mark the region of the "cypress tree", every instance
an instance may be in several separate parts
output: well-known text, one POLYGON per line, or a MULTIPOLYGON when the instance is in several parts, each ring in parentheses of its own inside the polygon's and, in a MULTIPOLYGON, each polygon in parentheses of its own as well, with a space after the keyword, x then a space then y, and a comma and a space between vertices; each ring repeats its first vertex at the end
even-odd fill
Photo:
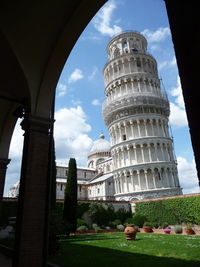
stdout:
POLYGON ((65 191, 64 205, 63 214, 63 219, 65 223, 67 233, 74 232, 76 231, 77 223, 77 219, 76 215, 77 211, 77 170, 76 161, 74 158, 70 158, 69 162, 68 169, 67 181, 65 191))

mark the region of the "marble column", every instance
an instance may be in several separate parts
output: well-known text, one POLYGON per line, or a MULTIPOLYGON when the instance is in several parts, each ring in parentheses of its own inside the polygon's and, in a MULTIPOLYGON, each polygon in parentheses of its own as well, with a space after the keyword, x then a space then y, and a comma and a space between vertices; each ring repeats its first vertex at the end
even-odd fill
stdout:
POLYGON ((5 181, 6 173, 7 169, 7 165, 10 163, 10 159, 0 158, 0 202, 3 198, 3 196, 5 181))
POLYGON ((23 120, 21 124, 23 130, 25 131, 24 136, 24 140, 22 162, 21 171, 20 186, 18 202, 18 207, 16 227, 16 233, 13 266, 22 267, 41 267, 45 265, 47 251, 48 217, 49 203, 50 181, 48 173, 50 148, 50 129, 53 123, 53 120, 43 118, 29 115, 23 120))

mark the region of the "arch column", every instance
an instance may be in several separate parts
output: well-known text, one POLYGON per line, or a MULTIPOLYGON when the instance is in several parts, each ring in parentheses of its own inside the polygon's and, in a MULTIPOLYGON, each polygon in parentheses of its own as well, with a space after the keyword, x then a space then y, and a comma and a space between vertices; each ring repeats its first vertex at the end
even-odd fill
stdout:
POLYGON ((134 181, 133 176, 133 171, 130 171, 130 176, 132 187, 132 191, 135 191, 134 181))
POLYGON ((126 137, 126 141, 128 139, 127 130, 126 126, 127 128, 127 123, 125 122, 123 123, 125 135, 126 137))
POLYGON ((152 162, 151 149, 151 145, 149 144, 147 145, 148 149, 149 157, 149 161, 152 162))
POLYGON ((7 166, 10 162, 10 159, 0 158, 0 202, 3 198, 3 195, 5 183, 6 172, 7 170, 7 166))
POLYGON ((140 171, 138 169, 137 172, 138 184, 141 191, 141 186, 140 175, 140 171))
POLYGON ((143 164, 145 161, 144 156, 144 152, 143 147, 144 147, 142 143, 140 146, 142 156, 142 160, 143 164))
POLYGON ((131 130, 131 134, 132 138, 134 138, 134 134, 133 125, 133 121, 131 119, 130 124, 131 130))
POLYGON ((147 171, 145 169, 144 173, 146 186, 146 189, 149 190, 148 180, 147 175, 147 171))
POLYGON ((152 174, 153 179, 153 183, 155 190, 157 188, 155 178, 155 171, 153 169, 152 174))
POLYGON ((138 137, 141 137, 140 126, 140 122, 141 121, 137 120, 138 133, 138 137))
POLYGON ((48 213, 49 207, 50 180, 48 176, 50 147, 50 130, 53 124, 53 120, 30 115, 21 122, 22 129, 25 131, 24 136, 24 140, 22 161, 18 205, 16 228, 15 248, 14 261, 14 266, 18 266, 22 267, 29 266, 31 261, 31 266, 44 266, 46 258, 47 250, 48 213))
POLYGON ((150 123, 152 132, 152 136, 155 136, 154 125, 153 124, 153 120, 150 120, 150 123))

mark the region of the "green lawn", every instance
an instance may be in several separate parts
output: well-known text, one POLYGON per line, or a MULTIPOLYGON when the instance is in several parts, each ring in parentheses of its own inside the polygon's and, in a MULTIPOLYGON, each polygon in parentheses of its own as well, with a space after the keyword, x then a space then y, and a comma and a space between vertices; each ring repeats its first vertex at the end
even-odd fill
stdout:
POLYGON ((135 241, 127 241, 125 238, 123 233, 109 233, 105 234, 95 234, 87 235, 71 236, 67 239, 60 240, 61 248, 60 255, 49 258, 50 262, 56 263, 60 266, 87 267, 108 267, 116 266, 125 267, 136 266, 134 267, 158 266, 163 267, 167 266, 172 267, 176 266, 179 267, 186 266, 195 267, 200 266, 200 236, 169 235, 159 234, 151 234, 137 233, 137 237, 135 241))

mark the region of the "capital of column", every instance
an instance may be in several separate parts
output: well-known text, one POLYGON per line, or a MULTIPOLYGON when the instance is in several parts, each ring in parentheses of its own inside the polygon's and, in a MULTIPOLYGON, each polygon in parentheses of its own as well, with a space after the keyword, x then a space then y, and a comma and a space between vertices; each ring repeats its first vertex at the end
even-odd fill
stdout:
POLYGON ((0 170, 7 169, 7 165, 10 163, 11 159, 6 159, 8 158, 4 159, 6 158, 0 158, 0 170))
POLYGON ((43 118, 38 116, 28 115, 28 116, 24 118, 24 119, 21 123, 22 130, 27 131, 25 130, 30 130, 40 132, 46 134, 48 134, 51 127, 55 120, 47 118, 43 118))

